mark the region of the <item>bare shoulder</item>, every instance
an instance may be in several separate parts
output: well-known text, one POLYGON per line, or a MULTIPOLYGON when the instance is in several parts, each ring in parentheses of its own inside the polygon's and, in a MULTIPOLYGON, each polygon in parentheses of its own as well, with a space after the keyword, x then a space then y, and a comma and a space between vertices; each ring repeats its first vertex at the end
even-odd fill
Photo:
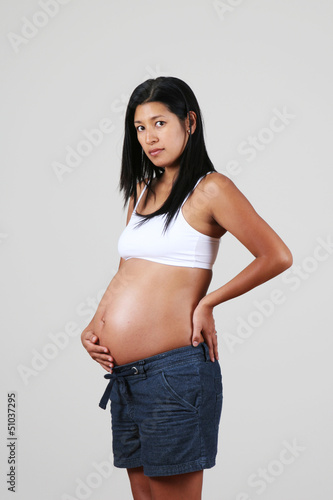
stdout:
POLYGON ((218 172, 214 172, 208 175, 207 175, 202 186, 203 190, 208 197, 212 199, 216 198, 220 198, 222 195, 226 196, 228 192, 233 189, 237 189, 235 185, 231 179, 225 175, 218 172))
MULTIPOLYGON (((230 178, 223 174, 217 172, 213 172, 205 178, 205 183, 203 187, 208 204, 209 209, 212 216, 215 220, 226 223, 225 218, 233 214, 239 213, 240 214, 254 212, 254 209, 251 203, 230 178)), ((222 226, 226 228, 226 225, 222 226)))

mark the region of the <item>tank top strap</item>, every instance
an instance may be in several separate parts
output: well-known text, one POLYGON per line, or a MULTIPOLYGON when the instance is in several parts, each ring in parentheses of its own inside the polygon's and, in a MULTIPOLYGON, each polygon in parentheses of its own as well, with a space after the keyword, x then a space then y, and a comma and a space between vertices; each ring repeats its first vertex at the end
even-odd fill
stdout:
POLYGON ((146 183, 145 186, 142 191, 137 201, 133 211, 136 212, 137 207, 147 187, 146 183))
POLYGON ((187 200, 190 195, 195 189, 202 179, 207 175, 214 172, 215 171, 210 171, 208 172, 199 178, 192 190, 188 193, 183 202, 181 206, 182 207, 187 200))

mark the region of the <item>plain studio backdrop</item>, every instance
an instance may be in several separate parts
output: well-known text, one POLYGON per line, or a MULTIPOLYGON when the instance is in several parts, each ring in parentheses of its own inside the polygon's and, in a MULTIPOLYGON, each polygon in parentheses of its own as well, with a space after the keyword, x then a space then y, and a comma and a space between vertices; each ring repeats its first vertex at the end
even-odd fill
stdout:
MULTIPOLYGON (((105 387, 104 370, 87 355, 80 342, 80 333, 92 318, 102 294, 119 267, 117 241, 126 223, 126 213, 118 187, 126 105, 133 89, 148 78, 173 75, 186 81, 196 94, 204 117, 206 146, 216 169, 231 178, 265 220, 275 229, 292 251, 295 263, 285 273, 257 288, 214 309, 224 386, 224 397, 216 467, 205 472, 203 498, 208 500, 325 500, 332 497, 332 316, 331 312, 333 245, 332 212, 332 29, 333 3, 328 0, 223 0, 92 0, 1 0, 1 189, 0 244, 1 266, 1 498, 25 500, 131 499, 127 472, 112 466, 110 415, 97 406, 105 387), (16 393, 16 440, 7 440, 7 394, 16 393), (8 490, 11 471, 16 494, 8 490), (15 458, 15 469, 10 469, 9 457, 15 458)), ((254 257, 230 234, 223 236, 209 291, 217 289, 243 269, 254 257)))

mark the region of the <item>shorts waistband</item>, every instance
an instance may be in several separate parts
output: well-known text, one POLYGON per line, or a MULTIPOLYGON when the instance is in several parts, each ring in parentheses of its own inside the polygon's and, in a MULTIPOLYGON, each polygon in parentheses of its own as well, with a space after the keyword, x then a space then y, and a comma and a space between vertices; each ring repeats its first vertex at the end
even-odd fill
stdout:
POLYGON ((105 378, 110 380, 108 385, 99 404, 101 408, 105 409, 110 396, 114 381, 124 382, 125 378, 146 378, 148 372, 152 372, 163 369, 168 365, 172 365, 180 363, 193 358, 201 359, 204 361, 210 361, 209 350, 206 343, 202 342, 196 348, 192 345, 182 347, 161 353, 150 357, 114 367, 112 372, 103 376, 105 378))
POLYGON ((172 363, 183 360, 187 358, 192 356, 199 357, 205 356, 205 359, 209 359, 209 353, 208 346, 203 342, 196 347, 192 345, 182 347, 178 348, 168 351, 146 358, 122 365, 114 366, 113 371, 116 374, 120 374, 122 375, 129 370, 133 372, 132 368, 136 366, 146 366, 150 370, 157 367, 162 367, 166 364, 172 363))

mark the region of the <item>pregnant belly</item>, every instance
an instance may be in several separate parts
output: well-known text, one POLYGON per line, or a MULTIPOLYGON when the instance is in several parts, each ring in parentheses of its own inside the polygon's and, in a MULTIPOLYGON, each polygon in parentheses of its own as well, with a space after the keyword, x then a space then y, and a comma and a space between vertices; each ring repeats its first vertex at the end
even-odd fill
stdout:
POLYGON ((107 347, 114 359, 116 365, 125 364, 176 348, 191 344, 193 312, 201 297, 205 295, 211 278, 210 274, 201 272, 207 270, 181 268, 175 269, 168 266, 136 259, 131 259, 123 263, 117 274, 111 282, 96 312, 94 323, 94 330, 100 340, 100 344, 107 347), (193 280, 195 274, 202 279, 193 280))

